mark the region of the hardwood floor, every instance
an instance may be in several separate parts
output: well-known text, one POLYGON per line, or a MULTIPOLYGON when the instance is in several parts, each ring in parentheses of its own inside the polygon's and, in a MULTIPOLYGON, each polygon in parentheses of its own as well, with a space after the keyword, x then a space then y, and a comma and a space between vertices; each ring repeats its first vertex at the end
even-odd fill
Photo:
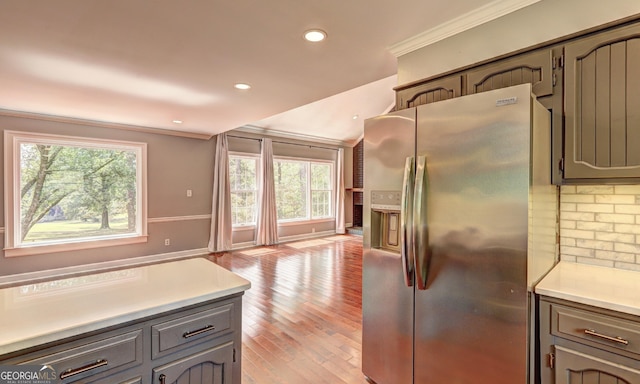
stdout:
POLYGON ((350 235, 339 235, 330 237, 256 248, 208 256, 212 261, 227 268, 251 281, 252 287, 243 298, 243 341, 242 384, 307 383, 355 384, 367 383, 361 371, 361 298, 362 276, 362 237, 350 235))

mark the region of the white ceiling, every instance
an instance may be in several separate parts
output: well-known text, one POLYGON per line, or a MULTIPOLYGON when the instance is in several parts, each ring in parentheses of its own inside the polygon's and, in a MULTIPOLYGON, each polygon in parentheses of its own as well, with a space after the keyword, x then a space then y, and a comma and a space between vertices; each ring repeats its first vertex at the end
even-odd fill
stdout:
MULTIPOLYGON (((294 0, 66 0, 46 1, 0 0, 0 109, 52 115, 156 128, 215 134, 246 125, 349 142, 361 136, 363 119, 386 112, 393 103, 396 80, 396 58, 388 48, 426 31, 437 31, 444 26, 464 26, 464 19, 501 4, 504 9, 505 0, 328 0, 316 1, 294 0), (309 28, 321 28, 329 34, 326 41, 314 44, 303 41, 302 33, 309 28), (252 90, 240 91, 232 86, 236 81, 252 84, 252 90), (175 119, 184 121, 181 125, 173 124, 175 119)), ((532 0, 509 0, 514 9, 530 4, 532 0)))

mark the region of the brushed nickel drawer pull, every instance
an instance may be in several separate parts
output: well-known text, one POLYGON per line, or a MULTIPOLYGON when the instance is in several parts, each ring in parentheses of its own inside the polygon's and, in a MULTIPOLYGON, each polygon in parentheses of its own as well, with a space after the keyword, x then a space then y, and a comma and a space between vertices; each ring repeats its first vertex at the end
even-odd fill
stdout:
POLYGON ((215 330, 215 326, 211 325, 208 325, 198 330, 187 332, 186 331, 183 335, 183 338, 188 338, 207 332, 215 330))
POLYGON ((77 368, 73 369, 69 369, 63 372, 62 372, 59 377, 61 381, 69 377, 89 371, 107 365, 108 361, 105 359, 101 359, 93 363, 77 368))
POLYGON ((620 337, 614 337, 606 335, 599 333, 593 329, 585 329, 584 332, 587 336, 588 335, 596 337, 625 345, 629 345, 629 341, 624 339, 620 337))

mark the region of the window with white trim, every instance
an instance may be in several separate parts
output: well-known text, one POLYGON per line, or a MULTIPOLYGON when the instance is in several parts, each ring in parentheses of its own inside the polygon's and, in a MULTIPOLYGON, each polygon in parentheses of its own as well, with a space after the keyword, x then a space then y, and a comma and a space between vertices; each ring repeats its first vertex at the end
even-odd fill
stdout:
POLYGON ((145 242, 147 237, 146 186, 146 144, 120 141, 63 136, 25 132, 5 131, 5 209, 7 216, 5 227, 5 256, 14 256, 55 252, 145 242))
POLYGON ((326 163, 312 163, 309 164, 311 169, 310 178, 311 214, 311 218, 325 218, 332 217, 332 195, 333 189, 332 164, 326 163))
POLYGON ((231 213, 233 226, 249 226, 256 225, 258 189, 258 156, 229 154, 229 174, 231 198, 231 213))
POLYGON ((334 217, 333 200, 333 184, 334 163, 329 161, 316 161, 276 158, 274 162, 274 178, 278 221, 295 221, 325 219, 334 217))

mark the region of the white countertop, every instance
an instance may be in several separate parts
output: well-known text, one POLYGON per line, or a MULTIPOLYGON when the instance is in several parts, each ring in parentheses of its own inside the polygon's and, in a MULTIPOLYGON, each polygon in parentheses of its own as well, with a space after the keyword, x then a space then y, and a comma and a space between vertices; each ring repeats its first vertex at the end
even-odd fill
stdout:
POLYGON ((537 294, 568 300, 589 305, 640 316, 640 272, 597 266, 568 262, 559 262, 535 288, 537 294))
POLYGON ((81 276, 0 289, 0 355, 67 337, 134 320, 242 292, 250 288, 250 282, 202 257, 184 260, 81 276))

